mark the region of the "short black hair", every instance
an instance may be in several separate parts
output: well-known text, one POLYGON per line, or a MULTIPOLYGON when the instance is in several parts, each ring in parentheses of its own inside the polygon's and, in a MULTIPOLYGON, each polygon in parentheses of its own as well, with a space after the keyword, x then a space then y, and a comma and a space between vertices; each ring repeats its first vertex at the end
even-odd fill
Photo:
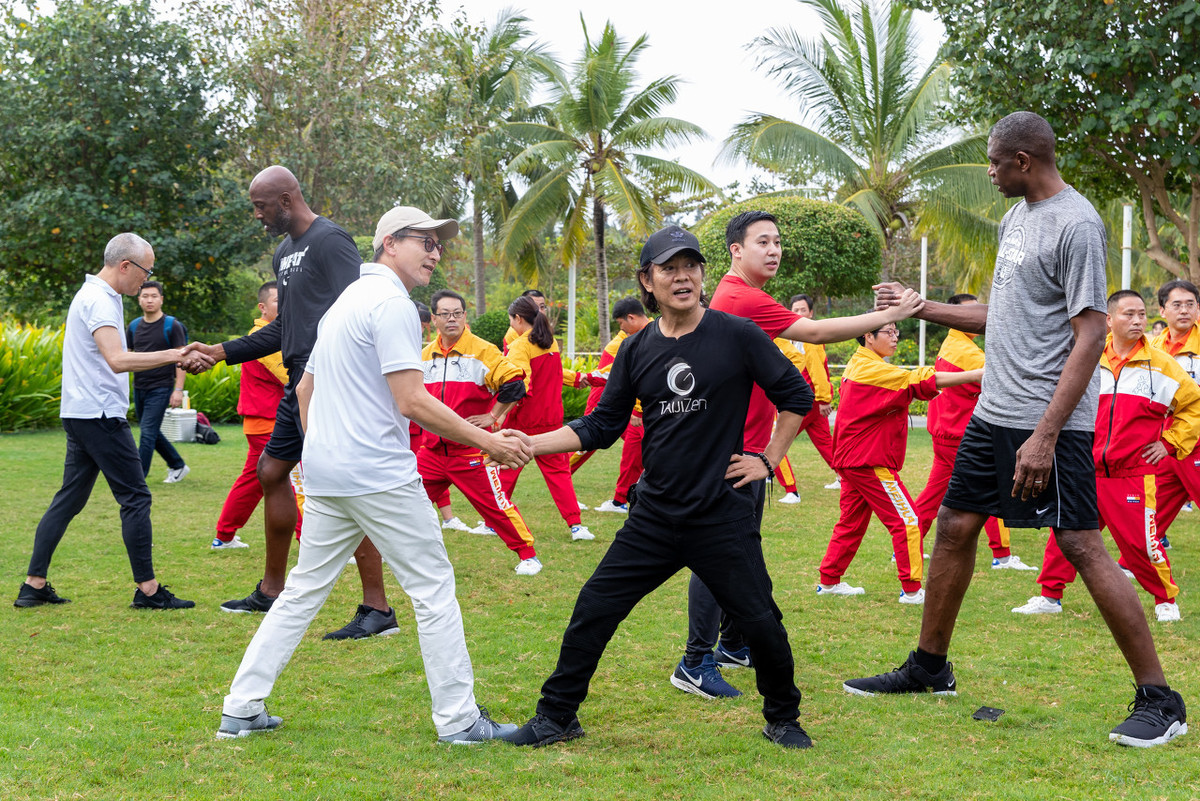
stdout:
POLYGON ((769 221, 778 225, 778 219, 772 214, 763 210, 751 210, 739 214, 729 221, 726 228, 726 249, 735 244, 742 244, 745 239, 747 229, 755 223, 762 221, 769 221))
POLYGON ((989 134, 989 139, 994 142, 1008 155, 1012 155, 1019 151, 1026 152, 1037 161, 1053 163, 1054 159, 1056 139, 1054 132, 1048 121, 1036 113, 1027 111, 1019 111, 1007 115, 994 125, 989 134))
POLYGON ((441 289, 433 294, 430 302, 432 310, 437 310, 441 300, 448 298, 455 299, 461 304, 464 312, 466 308, 465 298, 455 291, 448 289, 441 289))
POLYGON ((163 286, 160 282, 153 280, 147 280, 140 286, 139 293, 144 290, 149 288, 156 289, 160 295, 165 296, 163 286))
POLYGON ((1177 289, 1181 289, 1191 293, 1200 303, 1200 293, 1195 284, 1183 279, 1174 279, 1162 285, 1159 289, 1157 295, 1158 304, 1160 308, 1166 306, 1171 292, 1177 289))
POLYGON ((977 301, 978 299, 976 295, 969 293, 960 293, 951 296, 947 301, 947 304, 952 305, 961 305, 968 301, 977 301))
POLYGON ((258 302, 265 304, 269 295, 270 290, 277 289, 278 282, 274 280, 264 282, 259 288, 257 294, 258 302))
POLYGON ((416 306, 421 323, 426 324, 430 323, 432 318, 430 308, 420 301, 414 301, 414 305, 416 306))
POLYGON ((612 307, 612 317, 614 320, 623 318, 631 314, 641 316, 646 316, 646 312, 644 306, 637 298, 631 296, 619 299, 612 307))
POLYGON ((812 297, 805 293, 801 293, 791 296, 789 303, 789 307, 794 306, 797 302, 804 301, 811 311, 814 307, 814 301, 812 297))
POLYGON ((1144 302, 1143 296, 1137 291, 1130 289, 1123 289, 1115 292, 1110 295, 1107 300, 1107 307, 1111 309, 1115 305, 1125 298, 1134 297, 1144 302))
MULTIPOLYGON (((636 275, 641 292, 641 302, 645 309, 652 313, 659 313, 659 308, 657 301, 652 292, 647 289, 641 280, 643 276, 650 277, 655 264, 650 261, 638 269, 636 275)), ((701 277, 700 304, 706 308, 709 302, 703 288, 703 279, 705 271, 705 264, 700 261, 701 277)))
POLYGON ((521 296, 526 297, 535 297, 545 299, 545 295, 539 290, 535 288, 531 288, 526 290, 521 293, 521 296))
MULTIPOLYGON (((867 334, 877 336, 879 331, 890 323, 886 323, 877 328, 856 337, 855 339, 859 345, 865 347, 865 338, 867 334)), ((875 310, 869 310, 863 314, 869 313, 875 310)))

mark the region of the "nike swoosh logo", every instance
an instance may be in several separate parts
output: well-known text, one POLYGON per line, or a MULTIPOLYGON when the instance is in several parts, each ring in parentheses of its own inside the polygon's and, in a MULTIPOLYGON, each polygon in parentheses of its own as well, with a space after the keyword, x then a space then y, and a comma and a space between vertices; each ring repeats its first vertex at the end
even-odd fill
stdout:
POLYGON ((691 674, 684 670, 684 674, 687 680, 697 688, 701 687, 702 683, 702 678, 694 678, 691 674))
POLYGON ((1052 507, 1049 506, 1044 508, 1035 510, 1037 515, 1041 515, 1045 513, 1051 509, 1052 507))
POLYGON ((952 678, 947 684, 947 689, 952 689, 954 688, 957 680, 952 678))
POLYGON ((725 658, 729 660, 745 667, 748 667, 750 663, 750 657, 737 657, 725 651, 725 658))

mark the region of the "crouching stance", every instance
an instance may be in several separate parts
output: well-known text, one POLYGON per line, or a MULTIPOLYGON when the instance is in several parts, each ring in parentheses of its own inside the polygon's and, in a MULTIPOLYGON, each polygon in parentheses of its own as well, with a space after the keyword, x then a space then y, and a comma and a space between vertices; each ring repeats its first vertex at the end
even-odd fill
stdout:
POLYGON ((752 484, 766 478, 784 455, 812 401, 812 393, 795 368, 753 322, 702 307, 703 260, 696 237, 674 226, 651 236, 641 251, 639 278, 646 307, 663 315, 626 340, 616 355, 602 399, 593 412, 563 428, 531 438, 536 454, 609 448, 626 429, 637 399, 643 404, 645 472, 636 487, 627 522, 580 593, 564 636, 556 669, 543 685, 536 715, 507 740, 516 744, 539 746, 584 735, 577 714, 599 660, 619 624, 642 598, 683 568, 690 568, 711 590, 721 607, 733 617, 750 648, 767 725, 762 733, 781 747, 806 748, 813 743, 797 722, 800 693, 795 685, 792 653, 763 559, 752 484), (743 452, 743 428, 752 387, 758 383, 780 412, 777 428, 764 454, 743 452))
POLYGON ((298 561, 248 647, 225 701, 218 737, 231 738, 276 728, 282 720, 267 713, 264 701, 341 572, 366 535, 374 543, 412 600, 436 730, 441 741, 462 745, 495 738, 516 728, 494 723, 474 701, 472 668, 465 641, 461 612, 455 596, 455 581, 436 517, 423 488, 409 444, 409 417, 436 435, 476 446, 498 463, 519 467, 529 460, 528 446, 510 433, 491 434, 467 422, 424 390, 421 354, 421 329, 417 311, 408 294, 413 287, 427 284, 441 254, 441 242, 458 234, 453 220, 434 220, 412 207, 389 209, 380 221, 374 238, 375 262, 361 265, 361 277, 347 288, 321 320, 316 343, 296 391, 306 437, 303 456, 308 494, 298 561))

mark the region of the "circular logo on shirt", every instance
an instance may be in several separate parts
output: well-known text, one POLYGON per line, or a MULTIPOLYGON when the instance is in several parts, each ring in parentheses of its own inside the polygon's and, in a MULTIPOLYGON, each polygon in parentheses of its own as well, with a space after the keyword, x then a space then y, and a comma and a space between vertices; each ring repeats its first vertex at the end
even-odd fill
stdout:
POLYGON ((695 378, 692 372, 692 368, 686 363, 681 362, 675 365, 668 371, 667 382, 669 389, 677 395, 685 396, 690 395, 695 388, 695 378))

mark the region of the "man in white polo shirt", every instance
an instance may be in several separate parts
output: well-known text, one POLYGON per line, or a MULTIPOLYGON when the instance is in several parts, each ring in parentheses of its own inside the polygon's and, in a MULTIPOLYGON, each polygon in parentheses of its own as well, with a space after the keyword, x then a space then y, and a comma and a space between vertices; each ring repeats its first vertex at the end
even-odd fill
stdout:
POLYGON ((132 608, 174 609, 194 607, 194 602, 178 599, 156 580, 152 560, 151 498, 126 416, 129 408, 129 380, 124 374, 180 363, 185 351, 173 349, 141 353, 127 352, 121 295, 135 296, 153 271, 154 253, 147 241, 133 233, 121 233, 111 239, 104 250, 104 265, 97 275, 88 275, 69 307, 64 338, 60 416, 68 439, 62 484, 37 527, 30 565, 14 606, 21 608, 69 602, 57 594, 46 579, 50 561, 70 522, 85 506, 101 471, 121 509, 122 534, 136 585, 132 608))
POLYGON ((474 700, 472 667, 466 645, 453 570, 442 541, 440 525, 425 492, 409 444, 409 419, 441 437, 476 446, 493 460, 514 468, 531 459, 532 449, 509 430, 494 434, 466 422, 425 390, 421 356, 421 326, 409 290, 428 283, 444 249, 443 241, 459 233, 455 220, 434 220, 416 208, 396 207, 383 214, 374 236, 375 262, 361 265, 359 279, 348 286, 320 321, 317 340, 296 390, 305 437, 303 455, 306 489, 305 519, 297 563, 248 647, 225 701, 218 738, 234 738, 276 728, 282 720, 267 713, 264 700, 352 554, 365 535, 374 543, 412 601, 438 740, 452 744, 472 744, 513 732, 515 725, 494 723, 474 700))

